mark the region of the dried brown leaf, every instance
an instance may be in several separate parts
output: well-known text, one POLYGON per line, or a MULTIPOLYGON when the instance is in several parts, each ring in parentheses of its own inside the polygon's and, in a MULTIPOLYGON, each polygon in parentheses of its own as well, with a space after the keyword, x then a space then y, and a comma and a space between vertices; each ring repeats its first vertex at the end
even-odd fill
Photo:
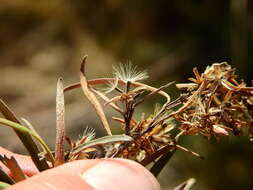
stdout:
POLYGON ((1 160, 3 164, 5 164, 6 167, 9 168, 10 171, 14 180, 17 182, 22 181, 26 179, 26 177, 21 168, 14 157, 12 155, 11 158, 8 158, 5 154, 4 156, 0 155, 0 160, 1 160))
POLYGON ((213 125, 213 129, 214 133, 218 134, 219 135, 223 135, 228 136, 229 134, 225 128, 224 128, 222 124, 215 124, 217 125, 213 125))
POLYGON ((202 82, 202 79, 196 67, 194 67, 193 70, 193 72, 195 76, 197 81, 196 81, 198 84, 202 82))
POLYGON ((95 109, 97 114, 99 117, 102 123, 102 124, 108 135, 112 135, 109 125, 104 112, 101 105, 94 94, 89 88, 87 80, 85 76, 85 72, 84 67, 86 62, 87 56, 85 56, 81 64, 80 73, 80 81, 82 89, 84 93, 87 98, 91 103, 95 109))

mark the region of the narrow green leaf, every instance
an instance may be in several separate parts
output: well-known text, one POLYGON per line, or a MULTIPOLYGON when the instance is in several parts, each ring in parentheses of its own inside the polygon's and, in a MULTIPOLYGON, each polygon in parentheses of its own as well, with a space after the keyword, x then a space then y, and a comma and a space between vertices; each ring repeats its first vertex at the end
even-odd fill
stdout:
MULTIPOLYGON (((23 122, 25 127, 26 127, 30 130, 35 134, 38 136, 40 136, 39 133, 38 133, 30 122, 24 118, 21 118, 22 122, 23 122)), ((43 150, 44 151, 39 153, 40 160, 45 160, 46 162, 46 160, 48 157, 49 156, 45 157, 43 156, 42 158, 42 155, 45 155, 46 150, 42 147, 43 150)), ((34 139, 33 136, 32 138, 34 139)))
POLYGON ((21 119, 24 124, 24 126, 25 126, 32 131, 38 135, 40 135, 38 133, 30 122, 24 118, 21 117, 21 119))
POLYGON ((26 134, 33 136, 39 143, 42 147, 48 154, 49 156, 50 161, 54 166, 54 158, 50 150, 46 144, 40 136, 24 126, 23 126, 18 123, 16 123, 6 119, 0 118, 0 124, 4 125, 2 126, 7 126, 12 128, 19 132, 19 133, 26 134))
POLYGON ((80 145, 75 148, 71 151, 71 154, 75 154, 79 152, 84 150, 84 149, 93 147, 107 144, 112 143, 124 142, 128 142, 133 141, 133 138, 129 136, 125 135, 113 135, 111 136, 107 136, 99 138, 96 139, 80 145))
POLYGON ((56 135, 55 154, 55 166, 60 165, 64 163, 64 148, 65 130, 65 117, 64 119, 65 112, 64 93, 63 91, 64 87, 63 86, 63 82, 62 78, 59 78, 57 83, 56 102, 56 135))
POLYGON ((10 184, 0 181, 0 190, 6 189, 7 188, 11 186, 10 184))
MULTIPOLYGON (((49 167, 47 163, 44 159, 42 160, 41 161, 38 155, 40 152, 36 144, 28 133, 23 133, 19 132, 19 130, 14 129, 15 132, 22 142, 26 148, 30 155, 34 163, 40 172, 41 171, 48 169, 49 167)), ((15 115, 7 105, 6 105, 2 99, 0 99, 0 110, 2 114, 3 114, 5 118, 16 123, 17 123, 21 124, 15 115)))

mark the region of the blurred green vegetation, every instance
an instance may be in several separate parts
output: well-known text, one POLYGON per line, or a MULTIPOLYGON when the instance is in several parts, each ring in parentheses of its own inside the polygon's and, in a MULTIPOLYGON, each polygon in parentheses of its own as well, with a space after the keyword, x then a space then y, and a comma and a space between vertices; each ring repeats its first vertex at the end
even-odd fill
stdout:
MULTIPOLYGON (((253 2, 245 0, 190 0, 186 1, 182 0, 167 1, 163 0, 152 1, 152 0, 129 1, 117 0, 75 0, 71 1, 63 0, 45 0, 41 1, 25 0, 1 0, 0 11, 0 96, 21 116, 31 121, 41 134, 48 141, 53 142, 55 135, 54 127, 55 123, 55 89, 57 78, 62 75, 66 84, 78 81, 78 70, 81 57, 85 54, 89 54, 88 77, 110 76, 111 70, 111 65, 130 60, 140 68, 148 70, 150 78, 148 82, 155 86, 159 86, 169 81, 185 82, 188 77, 192 76, 192 68, 197 66, 201 72, 208 65, 214 62, 227 61, 235 67, 248 84, 253 77, 253 54, 250 53, 253 47, 253 2)), ((191 136, 182 141, 184 145, 206 157, 206 160, 202 161, 185 153, 178 151, 162 174, 159 178, 164 189, 170 189, 184 180, 191 177, 196 177, 197 183, 193 189, 207 190, 232 189, 248 190, 252 189, 251 172, 253 168, 252 160, 253 156, 251 145, 247 139, 225 138, 219 141, 209 140, 199 136, 191 136)), ((90 106, 83 98, 80 91, 66 94, 67 107, 66 114, 68 134, 76 139, 86 125, 94 127, 99 125, 95 115, 91 114, 90 106)), ((2 130, 0 135, 1 139, 1 144, 13 150, 22 152, 23 150, 12 131, 2 130)), ((140 110, 151 113, 152 105, 147 106, 140 110)), ((173 87, 170 91, 174 98, 179 94, 173 87)), ((108 115, 113 114, 108 111, 108 115)))

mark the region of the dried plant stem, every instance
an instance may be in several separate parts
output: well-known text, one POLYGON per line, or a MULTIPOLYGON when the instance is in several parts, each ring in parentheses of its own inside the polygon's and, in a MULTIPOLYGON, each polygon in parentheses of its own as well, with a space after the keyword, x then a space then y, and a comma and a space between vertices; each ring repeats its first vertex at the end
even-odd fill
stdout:
POLYGON ((108 102, 110 103, 107 104, 117 111, 123 115, 123 110, 119 108, 116 104, 112 102, 109 102, 110 100, 109 98, 102 93, 92 88, 90 88, 91 91, 100 97, 106 102, 108 102))
POLYGON ((123 118, 124 116, 125 126, 125 134, 129 135, 131 122, 134 112, 134 105, 132 101, 128 102, 127 100, 126 102, 126 111, 124 113, 123 118))
MULTIPOLYGON (((164 89, 175 83, 175 81, 173 81, 169 83, 160 87, 153 91, 150 92, 152 93, 150 93, 137 102, 135 103, 135 107, 136 106, 142 103, 148 99, 149 98, 155 95, 164 89)), ((171 101, 169 100, 171 99, 167 99, 167 102, 171 101)))
POLYGON ((206 84, 206 83, 207 82, 203 81, 197 90, 191 95, 186 103, 175 112, 174 113, 174 114, 178 114, 178 113, 183 111, 183 110, 187 108, 193 103, 195 99, 204 88, 206 84))
MULTIPOLYGON (((112 78, 99 78, 97 79, 87 80, 87 83, 90 85, 107 84, 110 82, 115 82, 117 80, 120 85, 126 85, 127 82, 120 79, 112 78)), ((157 93, 165 97, 168 103, 169 101, 170 103, 170 96, 165 92, 161 90, 161 91, 156 88, 150 86, 142 83, 136 82, 131 82, 131 86, 135 87, 143 87, 148 91, 158 91, 157 93)), ((81 87, 81 83, 79 82, 72 84, 64 88, 64 92, 66 92, 74 89, 79 88, 81 87)))
MULTIPOLYGON (((176 111, 170 114, 169 114, 161 119, 155 123, 155 125, 172 117, 183 111, 183 110, 187 108, 193 103, 195 99, 201 91, 205 86, 206 83, 203 81, 200 86, 196 92, 193 92, 195 93, 191 95, 186 103, 176 111)), ((180 97, 176 100, 172 102, 176 104, 173 106, 176 106, 182 103, 180 99, 185 97, 180 97)))
POLYGON ((236 86, 235 86, 231 83, 226 80, 222 79, 221 82, 222 85, 226 88, 233 91, 248 91, 253 90, 253 87, 248 87, 238 86, 240 87, 236 86))
POLYGON ((154 116, 149 124, 149 128, 148 126, 143 132, 139 134, 136 138, 139 138, 149 132, 153 130, 153 128, 159 123, 157 122, 156 122, 163 114, 166 110, 169 103, 168 101, 167 103, 163 105, 163 106, 158 113, 154 116))
POLYGON ((185 130, 183 130, 179 132, 175 137, 175 141, 178 142, 180 137, 184 134, 185 130))
POLYGON ((186 148, 179 145, 176 145, 177 148, 186 152, 188 152, 197 157, 203 160, 205 158, 203 156, 199 155, 199 154, 189 150, 186 148))
POLYGON ((195 184, 196 180, 193 178, 191 178, 186 181, 182 183, 173 189, 174 190, 190 190, 193 185, 195 184))
MULTIPOLYGON (((161 123, 175 115, 178 112, 173 112, 170 114, 169 114, 161 119, 159 119, 164 113, 167 109, 170 109, 176 106, 181 104, 182 103, 181 99, 185 97, 181 96, 180 97, 173 101, 174 102, 169 102, 165 103, 158 113, 153 117, 149 124, 149 127, 148 127, 142 132, 135 137, 135 141, 136 140, 143 136, 147 133, 153 130, 154 127, 160 123, 161 123)), ((129 142, 122 146, 120 150, 118 151, 117 155, 119 154, 125 149, 129 146, 130 146, 132 142, 129 142)), ((203 87, 202 85, 199 90, 200 91, 203 87)), ((189 151, 187 151, 191 153, 193 152, 189 151)), ((190 99, 193 100, 193 97, 190 99)), ((196 96, 195 94, 194 98, 196 96)), ((189 101, 188 104, 190 104, 189 101)), ((183 107, 182 105, 181 109, 183 107)), ((200 157, 199 154, 198 156, 200 157)))
POLYGON ((65 111, 64 95, 63 88, 63 82, 62 78, 59 78, 57 84, 56 104, 56 135, 55 154, 55 166, 57 166, 62 164, 65 162, 64 159, 64 148, 65 130, 65 117, 64 119, 65 111))
MULTIPOLYGON (((164 104, 162 108, 160 110, 152 119, 149 124, 149 127, 148 127, 142 132, 136 135, 134 138, 136 140, 143 136, 147 133, 151 131, 155 126, 154 124, 157 119, 166 111, 166 108, 168 103, 167 103, 165 104, 164 104)), ((126 143, 122 146, 120 148, 116 154, 116 156, 120 155, 124 149, 125 149, 130 146, 133 142, 128 142, 130 143, 126 143)), ((126 126, 126 119, 124 121, 126 126)), ((127 130, 126 133, 127 135, 127 130)))
POLYGON ((175 145, 168 144, 149 156, 148 156, 140 162, 143 166, 145 166, 156 160, 157 158, 161 157, 161 155, 165 154, 169 151, 172 154, 174 154, 175 150, 176 150, 175 145))

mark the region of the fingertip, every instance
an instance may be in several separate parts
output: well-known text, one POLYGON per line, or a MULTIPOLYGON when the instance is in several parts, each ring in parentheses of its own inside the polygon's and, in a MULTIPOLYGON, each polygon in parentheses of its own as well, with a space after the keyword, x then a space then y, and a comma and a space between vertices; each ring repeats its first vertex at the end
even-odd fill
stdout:
POLYGON ((48 190, 54 190, 58 189, 65 190, 73 189, 77 190, 81 189, 90 190, 119 190, 117 189, 126 190, 130 189, 143 190, 159 190, 161 189, 159 184, 153 175, 149 171, 139 164, 133 161, 128 160, 124 159, 101 159, 97 160, 90 160, 74 161, 52 169, 45 171, 22 182, 16 184, 10 188, 10 190, 25 189, 48 190))
POLYGON ((143 190, 160 190, 161 188, 158 182, 152 174, 145 168, 136 162, 124 159, 106 159, 102 160, 94 166, 84 171, 82 175, 83 179, 96 190, 102 190, 106 189, 115 190, 121 189, 122 190, 134 189, 143 190))

